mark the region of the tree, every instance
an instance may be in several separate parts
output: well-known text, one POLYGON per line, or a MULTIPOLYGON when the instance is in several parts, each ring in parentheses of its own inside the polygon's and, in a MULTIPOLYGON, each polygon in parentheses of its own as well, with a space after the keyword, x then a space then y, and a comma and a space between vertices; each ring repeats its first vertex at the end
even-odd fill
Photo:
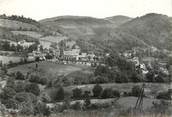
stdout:
POLYGON ((107 75, 109 73, 109 69, 105 66, 98 65, 100 66, 97 66, 94 73, 96 77, 97 76, 100 75, 100 76, 105 75, 107 75))
POLYGON ((14 88, 16 92, 24 92, 25 88, 25 83, 21 81, 17 81, 19 82, 16 82, 15 87, 16 88, 14 88))
POLYGON ((146 81, 149 82, 154 82, 155 80, 155 76, 154 78, 155 74, 154 71, 150 70, 152 71, 149 71, 146 75, 146 81))
POLYGON ((13 108, 11 109, 17 109, 17 101, 11 98, 7 100, 3 100, 2 102, 5 106, 7 108, 11 108, 9 109, 13 108))
POLYGON ((78 99, 82 98, 82 90, 78 88, 76 88, 72 90, 73 92, 73 97, 74 99, 78 99))
POLYGON ((90 98, 90 91, 85 91, 83 96, 85 99, 84 100, 84 104, 85 108, 88 108, 89 107, 91 103, 90 98))
POLYGON ((37 97, 40 93, 40 90, 38 85, 34 83, 29 83, 31 84, 27 84, 25 87, 25 91, 28 92, 35 94, 37 97))
POLYGON ((30 82, 35 83, 39 83, 40 79, 41 78, 37 75, 31 75, 29 79, 30 82))
POLYGON ((58 100, 64 100, 64 90, 62 86, 61 85, 58 89, 56 96, 56 100, 60 101, 58 100))
POLYGON ((51 113, 49 107, 47 107, 45 103, 41 102, 39 103, 35 106, 35 114, 40 114, 38 115, 42 114, 43 114, 43 115, 48 117, 51 113))
POLYGON ((14 99, 18 101, 20 103, 25 102, 26 103, 27 102, 36 104, 35 103, 37 102, 37 98, 34 94, 25 92, 19 92, 21 93, 17 93, 14 97, 14 99))
POLYGON ((8 51, 10 50, 10 43, 6 41, 5 41, 2 46, 3 48, 3 50, 8 51))
POLYGON ((111 88, 107 88, 103 90, 101 97, 104 98, 112 98, 113 96, 113 90, 111 88))
POLYGON ((113 96, 118 97, 120 97, 120 92, 116 90, 113 90, 113 96))
POLYGON ((8 87, 14 89, 15 87, 15 79, 13 77, 9 77, 7 80, 6 87, 8 87))
POLYGON ((141 80, 142 80, 140 75, 135 72, 133 72, 132 74, 131 72, 131 77, 130 78, 132 82, 141 82, 141 80))
POLYGON ((105 76, 98 76, 96 77, 95 78, 95 83, 107 83, 108 82, 108 78, 105 76))
POLYGON ((16 75, 16 79, 19 80, 25 80, 25 78, 23 74, 19 71, 17 71, 16 75))
POLYGON ((92 91, 94 96, 95 97, 99 97, 101 94, 103 90, 103 88, 98 84, 96 84, 93 89, 92 91))
POLYGON ((139 96, 141 91, 141 87, 137 85, 133 87, 131 93, 132 96, 134 96, 138 97, 139 96))
POLYGON ((1 95, 1 98, 5 99, 6 100, 7 100, 13 97, 16 93, 14 89, 9 87, 5 87, 5 89, 4 87, 1 95))

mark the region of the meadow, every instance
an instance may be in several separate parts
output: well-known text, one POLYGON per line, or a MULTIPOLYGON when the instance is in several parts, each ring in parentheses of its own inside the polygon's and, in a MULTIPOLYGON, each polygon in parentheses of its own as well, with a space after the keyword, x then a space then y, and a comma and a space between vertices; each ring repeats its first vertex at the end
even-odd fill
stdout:
POLYGON ((40 75, 45 77, 46 75, 49 78, 56 78, 57 76, 66 75, 67 75, 73 72, 77 71, 81 71, 85 69, 89 69, 90 67, 82 65, 70 64, 58 64, 53 62, 47 61, 41 61, 43 62, 32 63, 28 64, 20 65, 16 67, 11 68, 7 71, 10 73, 19 71, 24 74, 25 74, 26 76, 27 72, 31 72, 35 71, 36 65, 37 63, 38 67, 38 71, 37 71, 40 75))

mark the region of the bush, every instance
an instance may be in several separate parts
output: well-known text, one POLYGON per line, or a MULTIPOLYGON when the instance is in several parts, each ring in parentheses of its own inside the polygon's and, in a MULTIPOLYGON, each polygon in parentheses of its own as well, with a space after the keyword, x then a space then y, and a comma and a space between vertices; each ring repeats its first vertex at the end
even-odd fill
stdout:
POLYGON ((111 88, 107 88, 103 90, 101 97, 104 98, 112 98, 113 96, 113 90, 111 88))
POLYGON ((1 94, 1 98, 7 100, 11 98, 16 94, 15 90, 9 87, 5 87, 2 92, 1 94))
POLYGON ((31 75, 31 77, 29 79, 30 82, 34 83, 38 83, 44 85, 48 84, 47 83, 47 78, 40 78, 39 76, 35 75, 31 75))
POLYGON ((98 84, 96 84, 92 90, 94 98, 95 97, 99 97, 101 94, 103 90, 103 88, 98 84))
POLYGON ((160 102, 156 101, 153 101, 152 105, 153 103, 153 105, 151 109, 151 113, 153 113, 158 114, 158 113, 162 115, 167 115, 165 116, 170 115, 170 117, 172 113, 171 110, 171 106, 172 108, 171 102, 166 101, 162 100, 160 102))
POLYGON ((34 83, 29 83, 31 84, 27 84, 25 87, 25 91, 28 92, 32 93, 37 96, 40 94, 40 90, 38 85, 34 83))
POLYGON ((23 74, 19 71, 16 73, 16 79, 19 80, 25 80, 25 78, 23 74))
POLYGON ((17 93, 14 97, 14 99, 18 101, 20 103, 25 102, 26 104, 26 102, 35 104, 37 102, 37 98, 34 94, 30 93, 22 92, 21 93, 17 93))
POLYGON ((13 99, 7 99, 9 100, 4 100, 3 99, 2 104, 4 104, 6 108, 10 108, 17 109, 17 101, 13 99))
POLYGON ((141 87, 139 86, 133 86, 132 90, 130 95, 133 96, 139 97, 137 96, 139 96, 141 91, 141 87))
POLYGON ((113 90, 113 96, 116 97, 120 97, 120 92, 116 90, 113 90))
POLYGON ((73 98, 76 99, 81 99, 82 97, 82 90, 78 88, 76 88, 72 90, 73 92, 73 98))
POLYGON ((129 82, 129 80, 126 74, 128 73, 124 73, 120 72, 121 73, 118 73, 116 78, 115 81, 117 83, 125 83, 129 82))
POLYGON ((15 87, 15 91, 18 92, 23 92, 25 89, 25 83, 20 81, 18 81, 17 83, 16 81, 15 87))
POLYGON ((35 83, 39 83, 40 77, 36 75, 31 75, 29 79, 30 82, 35 83))
POLYGON ((95 83, 108 83, 108 78, 105 76, 96 76, 95 79, 95 83))
POLYGON ((109 71, 108 67, 102 66, 100 65, 96 67, 95 72, 94 71, 95 76, 103 76, 108 74, 109 72, 109 71))
POLYGON ((171 94, 172 94, 170 90, 169 90, 165 92, 162 92, 158 93, 158 94, 156 98, 159 99, 171 100, 172 98, 171 99, 171 94))
POLYGON ((64 91, 63 87, 60 86, 58 89, 56 96, 56 99, 54 100, 61 101, 59 100, 64 100, 64 91))
POLYGON ((22 107, 20 111, 19 110, 20 114, 21 114, 29 116, 29 115, 33 115, 35 112, 34 113, 35 109, 34 110, 35 103, 34 105, 31 103, 25 103, 21 105, 23 106, 22 107))
POLYGON ((75 103, 71 105, 71 109, 76 110, 81 110, 82 108, 81 104, 79 103, 81 102, 75 102, 75 103))
POLYGON ((39 81, 40 84, 45 85, 47 84, 47 78, 40 78, 39 81))
POLYGON ((49 116, 50 114, 50 110, 46 105, 45 103, 42 102, 38 103, 35 107, 35 114, 40 114, 38 115, 43 114, 45 116, 49 116))

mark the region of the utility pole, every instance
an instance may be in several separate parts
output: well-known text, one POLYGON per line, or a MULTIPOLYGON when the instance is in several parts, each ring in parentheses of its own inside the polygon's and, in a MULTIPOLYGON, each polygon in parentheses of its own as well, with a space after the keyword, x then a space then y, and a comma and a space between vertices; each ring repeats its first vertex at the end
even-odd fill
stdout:
POLYGON ((140 92, 139 96, 136 102, 135 109, 140 109, 141 111, 143 104, 144 90, 145 84, 143 84, 141 89, 140 92))

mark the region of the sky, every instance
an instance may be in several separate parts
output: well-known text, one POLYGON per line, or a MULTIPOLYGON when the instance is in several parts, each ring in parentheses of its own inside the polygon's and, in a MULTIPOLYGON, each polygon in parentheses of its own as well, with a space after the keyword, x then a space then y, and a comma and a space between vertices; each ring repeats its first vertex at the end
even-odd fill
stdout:
POLYGON ((0 0, 0 14, 15 15, 24 15, 25 17, 29 17, 36 20, 53 17, 67 15, 84 16, 88 16, 100 18, 108 17, 118 15, 123 15, 131 17, 135 17, 144 15, 148 13, 157 13, 172 16, 172 0, 0 0))

